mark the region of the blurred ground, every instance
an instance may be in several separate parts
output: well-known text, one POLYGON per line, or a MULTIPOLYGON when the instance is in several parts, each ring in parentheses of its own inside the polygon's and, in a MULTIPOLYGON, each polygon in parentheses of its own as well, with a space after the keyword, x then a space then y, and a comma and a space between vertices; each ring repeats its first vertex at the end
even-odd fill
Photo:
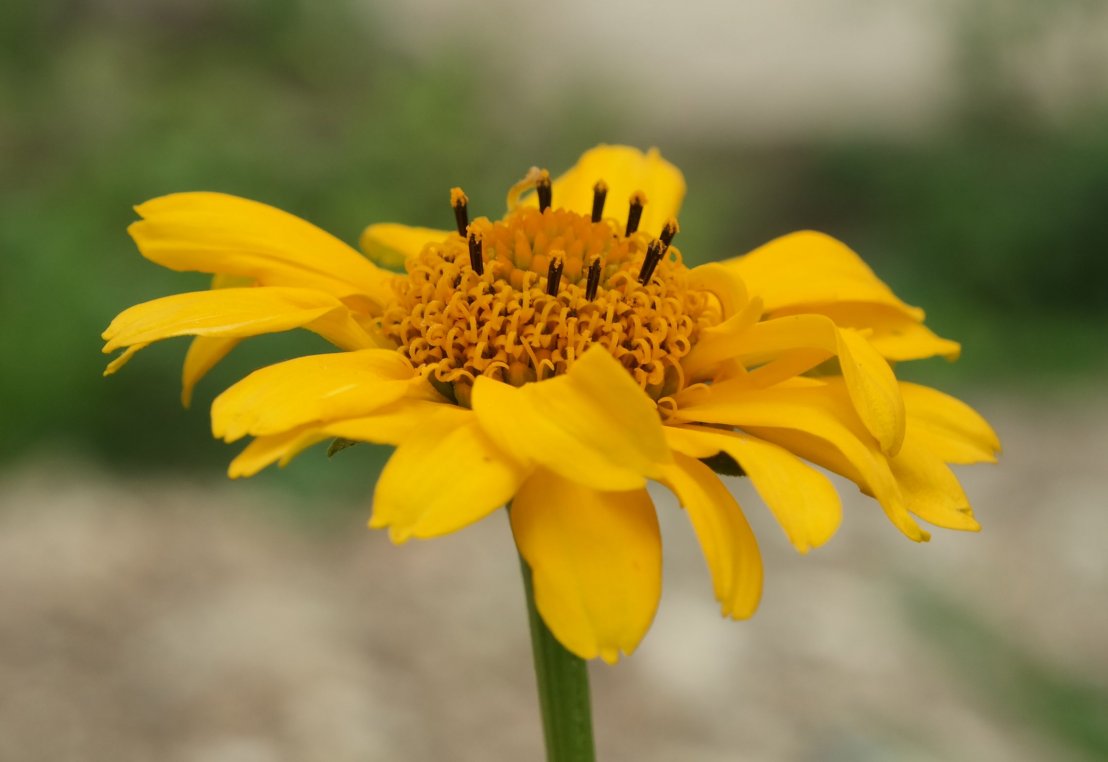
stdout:
MULTIPOLYGON (((393 549, 382 534, 364 531, 365 506, 350 504, 319 527, 281 512, 282 499, 244 483, 112 476, 86 464, 37 460, 0 475, 0 758, 41 762, 80 760, 208 762, 538 759, 541 740, 518 572, 505 520, 499 514, 453 537, 393 549)), ((745 484, 736 483, 766 555, 767 587, 762 609, 750 623, 720 621, 696 545, 671 500, 658 495, 667 545, 665 592, 657 621, 639 652, 616 667, 593 666, 598 745, 605 760, 1097 760, 1107 750, 1108 578, 1105 566, 1108 408, 1103 399, 1083 396, 1064 401, 970 398, 996 425, 1006 446, 1003 466, 967 469, 964 481, 986 530, 979 535, 938 534, 928 547, 900 539, 872 504, 849 497, 844 527, 830 545, 804 559, 793 554, 745 484)), ((340 455, 327 468, 349 468, 340 455)))

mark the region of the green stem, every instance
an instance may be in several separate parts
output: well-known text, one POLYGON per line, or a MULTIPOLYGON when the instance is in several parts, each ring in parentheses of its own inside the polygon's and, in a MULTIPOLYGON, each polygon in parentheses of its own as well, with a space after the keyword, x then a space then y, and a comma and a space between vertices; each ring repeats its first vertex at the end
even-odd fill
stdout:
POLYGON ((590 700, 587 665, 583 660, 569 652, 556 640, 539 615, 535 604, 531 569, 521 557, 521 567, 526 596, 535 670, 542 715, 547 762, 595 762, 595 749, 592 733, 590 700))

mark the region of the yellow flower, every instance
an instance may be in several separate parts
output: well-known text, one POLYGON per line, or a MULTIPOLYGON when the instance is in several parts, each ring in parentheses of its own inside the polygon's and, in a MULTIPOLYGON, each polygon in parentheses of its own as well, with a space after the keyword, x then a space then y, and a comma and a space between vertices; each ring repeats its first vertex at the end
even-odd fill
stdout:
POLYGON ((231 476, 248 476, 324 440, 340 438, 397 445, 376 486, 370 527, 387 527, 396 542, 454 532, 511 502, 510 521, 518 548, 532 570, 538 611, 561 644, 579 656, 613 661, 635 649, 653 620, 661 586, 661 539, 647 481, 658 481, 677 494, 703 549, 724 616, 749 617, 761 598, 762 568, 758 546, 740 507, 708 463, 742 469, 799 552, 823 545, 841 523, 840 498, 816 464, 846 477, 878 502, 893 523, 913 541, 929 538, 915 518, 944 528, 977 530, 968 501, 948 464, 993 461, 1000 445, 986 422, 966 405, 933 389, 897 381, 888 362, 958 353, 959 346, 925 329, 922 312, 901 302, 845 245, 815 232, 794 233, 739 258, 688 269, 673 241, 685 188, 682 174, 655 152, 603 145, 586 153, 572 170, 555 180, 536 169, 510 191, 504 218, 470 220, 468 198, 457 188, 451 194, 456 231, 373 224, 361 237, 367 258, 306 222, 257 202, 211 193, 176 194, 144 203, 130 231, 144 256, 173 269, 213 273, 213 290, 156 299, 122 312, 104 333, 106 352, 124 349, 107 373, 154 340, 193 335, 182 376, 186 404, 196 381, 244 337, 299 327, 316 332, 344 351, 300 358, 259 369, 217 397, 212 408, 213 434, 229 442, 254 437, 230 467, 231 476), (404 265, 400 276, 371 261, 404 265))

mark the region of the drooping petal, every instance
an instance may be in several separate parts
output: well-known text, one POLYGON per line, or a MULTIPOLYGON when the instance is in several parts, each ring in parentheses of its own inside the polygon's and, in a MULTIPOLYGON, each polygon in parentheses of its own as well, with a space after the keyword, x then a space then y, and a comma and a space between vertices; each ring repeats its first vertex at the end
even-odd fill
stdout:
POLYGON ((841 302, 811 308, 804 306, 781 309, 774 312, 774 316, 782 316, 810 311, 814 311, 828 317, 841 327, 851 328, 864 332, 869 343, 886 359, 896 362, 940 356, 952 361, 957 359, 961 351, 959 343, 938 336, 915 318, 894 307, 884 304, 841 302))
POLYGON ((798 551, 805 553, 829 540, 841 523, 842 509, 838 495, 830 481, 822 474, 782 447, 739 433, 699 427, 678 427, 666 426, 667 441, 674 450, 696 458, 708 457, 722 451, 731 456, 743 469, 798 551))
POLYGON ((504 450, 527 462, 539 464, 562 476, 602 490, 627 490, 643 486, 646 478, 656 477, 670 456, 655 406, 620 364, 603 347, 594 345, 573 364, 567 374, 516 388, 484 376, 476 378, 472 395, 473 410, 487 434, 504 450))
POLYGON ((399 399, 423 382, 407 360, 396 351, 369 349, 353 352, 343 352, 301 357, 261 368, 229 388, 216 398, 212 406, 212 429, 215 436, 230 442, 247 435, 261 436, 280 433, 308 424, 321 423, 364 416, 399 399))
POLYGON ((730 381, 716 384, 707 389, 690 390, 677 396, 678 409, 672 414, 671 423, 711 423, 739 427, 751 435, 775 444, 811 462, 851 479, 866 493, 874 496, 895 526, 911 539, 924 542, 930 536, 910 517, 887 460, 875 441, 857 424, 859 430, 854 430, 851 424, 855 419, 845 390, 826 383, 807 381, 794 386, 780 385, 766 389, 752 388, 744 383, 730 381))
POLYGON ((198 381, 204 376, 236 346, 243 340, 237 337, 196 336, 191 342, 184 361, 182 372, 182 390, 181 397, 182 405, 187 408, 190 406, 193 392, 198 381))
POLYGON ((320 290, 340 298, 359 295, 367 297, 380 309, 392 298, 389 282, 393 276, 377 267, 338 239, 306 221, 268 205, 221 193, 194 192, 173 194, 150 200, 135 208, 143 220, 132 224, 128 229, 143 255, 152 261, 174 270, 216 273, 252 278, 262 285, 304 287, 320 290))
MULTIPOLYGON (((102 334, 106 342, 102 352, 109 353, 123 347, 134 347, 169 338, 188 335, 236 339, 302 327, 317 333, 343 349, 358 349, 375 345, 375 341, 353 318, 346 306, 330 295, 309 289, 285 288, 229 288, 216 290, 177 294, 136 305, 119 314, 102 334)), ((117 369, 136 349, 113 362, 112 370, 117 369)))
POLYGON ((841 326, 862 331, 882 356, 892 361, 898 361, 936 356, 956 359, 960 351, 958 343, 937 336, 923 325, 924 312, 901 301, 853 251, 840 242, 822 233, 803 231, 777 238, 748 254, 722 263, 746 281, 752 295, 763 298, 767 314, 773 317, 809 313, 826 315, 841 326))
POLYGON ((892 307, 922 322, 923 312, 902 302, 873 272, 860 257, 840 241, 819 232, 799 231, 777 238, 745 255, 723 262, 742 277, 751 293, 761 297, 768 312, 802 305, 809 307, 847 302, 882 304, 892 307))
POLYGON ((914 439, 910 433, 901 452, 889 462, 908 509, 916 515, 934 525, 950 529, 969 531, 977 531, 981 528, 974 518, 967 498, 959 482, 948 466, 944 463, 922 443, 914 439))
POLYGON ((284 466, 303 450, 328 438, 319 427, 304 426, 299 428, 279 433, 255 438, 232 460, 228 468, 228 476, 233 479, 251 477, 273 463, 279 463, 284 466))
MULTIPOLYGON (((638 229, 657 236, 667 220, 678 215, 686 190, 685 180, 680 170, 661 157, 658 149, 652 148, 645 152, 633 147, 618 145, 600 145, 584 153, 573 167, 552 182, 553 206, 588 214, 592 208, 594 185, 602 179, 608 186, 604 217, 615 221, 621 228, 626 224, 631 194, 641 190, 648 197, 638 229)), ((524 205, 537 206, 537 197, 532 193, 521 200, 524 205)))
POLYGON ((540 468, 523 484, 513 501, 509 515, 518 550, 532 570, 536 607, 553 634, 569 650, 583 659, 599 657, 610 663, 635 650, 653 620, 661 590, 661 540, 655 509, 645 489, 617 492, 599 492, 540 468))
POLYGON ((760 601, 763 579, 763 567, 756 539, 737 502, 711 469, 693 457, 677 453, 672 465, 667 467, 663 481, 677 496, 689 517, 698 538, 713 580, 714 591, 724 616, 740 619, 752 617, 760 601))
POLYGON ((877 439, 885 452, 896 453, 904 438, 904 405, 895 376, 888 364, 859 333, 850 329, 838 329, 832 320, 821 315, 806 314, 761 321, 746 331, 734 352, 737 357, 747 359, 768 359, 783 352, 799 349, 821 349, 832 355, 837 355, 853 406, 866 427, 877 439))
MULTIPOLYGON (((182 391, 181 395, 182 405, 187 409, 190 405, 194 388, 199 381, 242 340, 238 338, 196 336, 192 341, 186 354, 182 372, 182 391)), ((257 285, 252 279, 222 274, 216 274, 212 279, 211 289, 244 287, 257 285)))
POLYGON ((901 381, 900 387, 905 403, 909 429, 914 437, 939 458, 948 463, 966 464, 982 462, 994 462, 1001 448, 1000 442, 996 434, 983 417, 966 404, 955 398, 928 387, 901 381))
POLYGON ((231 462, 228 473, 231 478, 250 477, 273 463, 284 466, 303 450, 317 443, 337 437, 378 444, 400 445, 435 418, 440 426, 461 425, 471 416, 470 412, 452 405, 415 398, 403 398, 366 416, 320 424, 307 424, 284 432, 257 437, 231 462))
POLYGON ((373 528, 389 527, 391 540, 398 543, 414 538, 426 538, 447 534, 479 520, 510 501, 530 470, 495 445, 484 433, 471 413, 460 419, 455 411, 445 411, 425 423, 399 446, 382 471, 375 488, 373 512, 369 525, 373 528))
POLYGON ((389 223, 379 223, 368 226, 363 232, 360 238, 360 248, 367 257, 378 265, 386 268, 401 269, 407 259, 418 255, 426 244, 444 241, 451 235, 455 235, 457 231, 451 231, 389 223))

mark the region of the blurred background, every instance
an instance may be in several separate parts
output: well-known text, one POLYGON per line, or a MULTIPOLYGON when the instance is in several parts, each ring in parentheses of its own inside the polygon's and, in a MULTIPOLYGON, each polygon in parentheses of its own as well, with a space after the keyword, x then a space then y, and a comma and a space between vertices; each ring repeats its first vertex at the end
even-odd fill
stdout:
POLYGON ((478 214, 500 214, 506 188, 534 163, 559 171, 600 141, 659 147, 688 179, 680 246, 694 263, 737 255, 792 229, 817 228, 849 242, 906 301, 926 306, 936 332, 963 341, 964 357, 899 370, 958 394, 991 418, 1007 448, 1000 465, 963 472, 984 531, 975 537, 941 533, 925 548, 903 541, 871 505, 844 488, 847 516, 837 539, 804 559, 794 555, 745 484, 735 482, 767 557, 766 593, 760 614, 746 624, 720 621, 696 546, 670 496, 657 492, 667 547, 666 587, 658 619, 639 652, 615 668, 592 668, 600 758, 652 760, 1019 760, 1108 758, 1108 474, 1108 403, 1103 392, 1108 348, 1108 4, 1100 0, 863 0, 634 3, 401 0, 13 0, 0 7, 0 677, 0 760, 537 760, 542 748, 516 558, 502 515, 454 537, 397 548, 364 528, 373 480, 387 451, 364 445, 328 460, 320 449, 247 482, 227 482, 222 470, 234 451, 210 438, 205 408, 217 392, 256 366, 326 347, 312 335, 263 337, 247 343, 202 382, 191 411, 177 402, 185 341, 153 346, 107 381, 98 334, 119 310, 145 299, 206 286, 205 277, 164 271, 140 258, 125 233, 135 203, 176 190, 220 190, 274 203, 352 242, 372 220, 450 227, 447 188, 464 185, 478 214))

